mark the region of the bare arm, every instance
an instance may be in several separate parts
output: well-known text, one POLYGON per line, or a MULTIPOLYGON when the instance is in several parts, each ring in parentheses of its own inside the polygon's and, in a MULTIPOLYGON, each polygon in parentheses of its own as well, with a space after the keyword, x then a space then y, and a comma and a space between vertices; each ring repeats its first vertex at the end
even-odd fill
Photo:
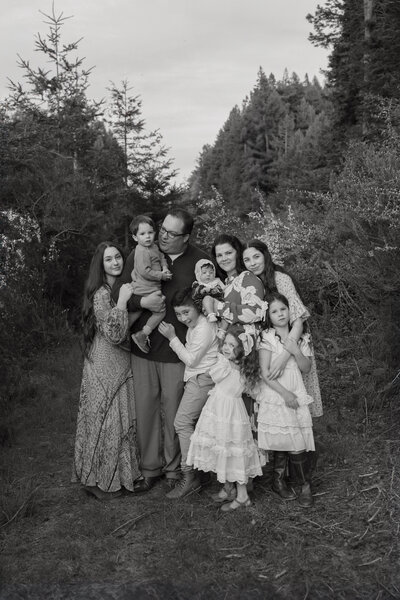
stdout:
POLYGON ((293 355, 299 368, 302 373, 308 373, 311 368, 311 360, 303 354, 297 342, 288 338, 285 343, 285 349, 290 352, 291 355, 293 355))
MULTIPOLYGON (((291 353, 287 348, 285 343, 284 347, 284 351, 272 361, 269 375, 270 379, 275 379, 281 376, 290 357, 291 353)), ((288 339, 297 343, 301 336, 303 332, 303 320, 300 318, 298 318, 293 322, 288 339)))
POLYGON ((283 398, 287 407, 295 409, 299 407, 295 394, 285 388, 278 381, 270 379, 269 374, 269 370, 271 359, 271 351, 261 348, 259 351, 259 359, 261 374, 262 378, 267 385, 272 389, 280 394, 283 398))

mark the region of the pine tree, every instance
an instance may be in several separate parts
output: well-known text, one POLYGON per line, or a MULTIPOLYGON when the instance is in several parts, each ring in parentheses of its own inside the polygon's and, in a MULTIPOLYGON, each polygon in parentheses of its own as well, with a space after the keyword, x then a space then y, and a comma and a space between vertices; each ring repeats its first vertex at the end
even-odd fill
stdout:
POLYGON ((169 194, 171 182, 178 172, 173 168, 173 160, 168 157, 168 149, 164 146, 162 136, 159 130, 148 133, 145 130, 145 121, 142 116, 142 102, 139 96, 132 96, 128 81, 123 80, 118 88, 113 82, 110 88, 111 98, 108 112, 109 116, 108 123, 121 146, 124 158, 124 184, 120 194, 120 199, 124 214, 124 231, 125 247, 129 247, 129 224, 133 215, 143 212, 158 212, 165 201, 165 196, 169 194))
POLYGON ((123 169, 121 152, 100 121, 101 104, 89 101, 86 94, 90 72, 83 67, 83 59, 76 57, 79 42, 63 44, 61 32, 67 18, 54 12, 45 16, 49 30, 45 38, 38 34, 35 43, 37 51, 45 58, 47 67, 33 68, 29 62, 20 57, 19 62, 26 84, 10 81, 10 95, 3 103, 3 113, 8 116, 0 125, 1 134, 7 137, 7 143, 0 148, 0 162, 5 176, 0 191, 0 202, 2 207, 35 224, 36 237, 25 241, 25 255, 36 261, 36 267, 31 269, 40 281, 40 289, 50 296, 67 302, 73 293, 80 294, 82 279, 81 262, 87 262, 87 253, 91 251, 90 243, 77 244, 77 240, 106 238, 112 230, 118 217, 118 205, 112 191, 122 181, 123 169))

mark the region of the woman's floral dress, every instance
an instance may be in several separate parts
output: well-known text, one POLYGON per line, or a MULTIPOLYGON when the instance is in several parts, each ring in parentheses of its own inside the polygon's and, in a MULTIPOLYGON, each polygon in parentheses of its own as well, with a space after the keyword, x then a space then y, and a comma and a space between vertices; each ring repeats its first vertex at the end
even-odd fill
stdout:
POLYGON ((222 318, 231 323, 241 323, 249 333, 254 335, 257 330, 256 324, 261 323, 264 319, 268 305, 264 300, 264 288, 260 279, 255 275, 246 270, 226 283, 226 287, 224 291, 224 300, 217 303, 216 316, 222 318))
POLYGON ((105 492, 114 492, 123 487, 133 492, 133 483, 140 475, 138 460, 136 438, 136 417, 133 386, 133 379, 130 363, 130 354, 118 345, 125 339, 128 331, 128 312, 117 308, 112 300, 108 286, 103 286, 94 295, 94 312, 97 330, 89 354, 84 361, 77 425, 72 481, 88 486, 97 486, 105 492))
MULTIPOLYGON (((224 300, 217 303, 216 313, 217 317, 225 319, 229 324, 241 323, 247 333, 251 334, 256 342, 261 324, 265 317, 266 311, 268 307, 268 303, 264 301, 264 287, 260 279, 255 275, 248 271, 244 271, 238 275, 225 281, 226 285, 224 292, 224 300)), ((249 395, 245 393, 243 399, 248 412, 252 430, 256 436, 257 428, 254 401, 249 395)), ((263 463, 265 463, 265 457, 262 457, 263 463)))

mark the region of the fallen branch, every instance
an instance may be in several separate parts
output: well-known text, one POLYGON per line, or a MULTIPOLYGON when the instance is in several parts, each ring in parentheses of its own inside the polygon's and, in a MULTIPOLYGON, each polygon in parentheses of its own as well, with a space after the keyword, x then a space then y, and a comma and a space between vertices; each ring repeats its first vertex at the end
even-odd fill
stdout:
POLYGON ((7 522, 2 525, 1 525, 0 529, 6 526, 12 522, 18 515, 23 509, 34 494, 35 493, 42 487, 42 484, 40 484, 32 490, 26 499, 23 503, 15 513, 7 522))
POLYGON ((378 470, 375 471, 370 473, 368 473, 359 475, 358 477, 361 478, 372 476, 378 474, 378 470))
POLYGON ((373 521, 373 520, 376 516, 381 510, 382 507, 379 507, 375 512, 368 520, 367 522, 369 523, 373 521))
POLYGON ((150 515, 151 513, 152 515, 154 511, 149 513, 144 513, 140 515, 137 517, 130 519, 121 525, 111 532, 111 535, 115 533, 126 526, 126 525, 131 524, 128 530, 129 531, 134 524, 143 518, 150 515))
MULTIPOLYGON (((390 596, 396 599, 400 598, 399 597, 398 595, 394 595, 380 580, 378 580, 378 584, 382 587, 388 592, 390 596)), ((397 587, 396 590, 398 593, 397 587)))
POLYGON ((361 564, 357 565, 359 567, 368 566, 373 564, 377 562, 383 560, 381 559, 383 558, 379 557, 375 559, 361 564))
POLYGON ((284 569, 284 570, 275 575, 274 578, 275 580, 278 579, 287 573, 287 569, 284 569))
POLYGON ((376 484, 375 484, 371 486, 360 490, 360 492, 365 492, 370 491, 376 489, 378 490, 379 494, 382 492, 381 488, 376 484))

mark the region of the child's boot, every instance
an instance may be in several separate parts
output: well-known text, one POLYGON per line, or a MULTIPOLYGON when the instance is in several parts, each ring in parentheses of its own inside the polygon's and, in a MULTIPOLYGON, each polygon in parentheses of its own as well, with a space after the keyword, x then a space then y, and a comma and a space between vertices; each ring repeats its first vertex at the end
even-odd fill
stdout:
POLYGON ((272 489, 281 496, 284 500, 293 500, 297 497, 293 490, 289 489, 286 483, 285 479, 287 467, 288 459, 288 453, 281 451, 274 451, 273 468, 273 478, 272 489))
POLYGON ((165 495, 169 499, 178 499, 182 498, 191 493, 195 491, 199 491, 202 487, 200 479, 196 470, 191 470, 182 472, 182 478, 178 481, 173 489, 165 495))
POLYGON ((293 471, 297 481, 301 485, 300 492, 297 498, 299 504, 303 507, 313 507, 314 501, 311 490, 311 484, 310 463, 306 451, 296 454, 290 454, 290 461, 293 468, 293 471))

